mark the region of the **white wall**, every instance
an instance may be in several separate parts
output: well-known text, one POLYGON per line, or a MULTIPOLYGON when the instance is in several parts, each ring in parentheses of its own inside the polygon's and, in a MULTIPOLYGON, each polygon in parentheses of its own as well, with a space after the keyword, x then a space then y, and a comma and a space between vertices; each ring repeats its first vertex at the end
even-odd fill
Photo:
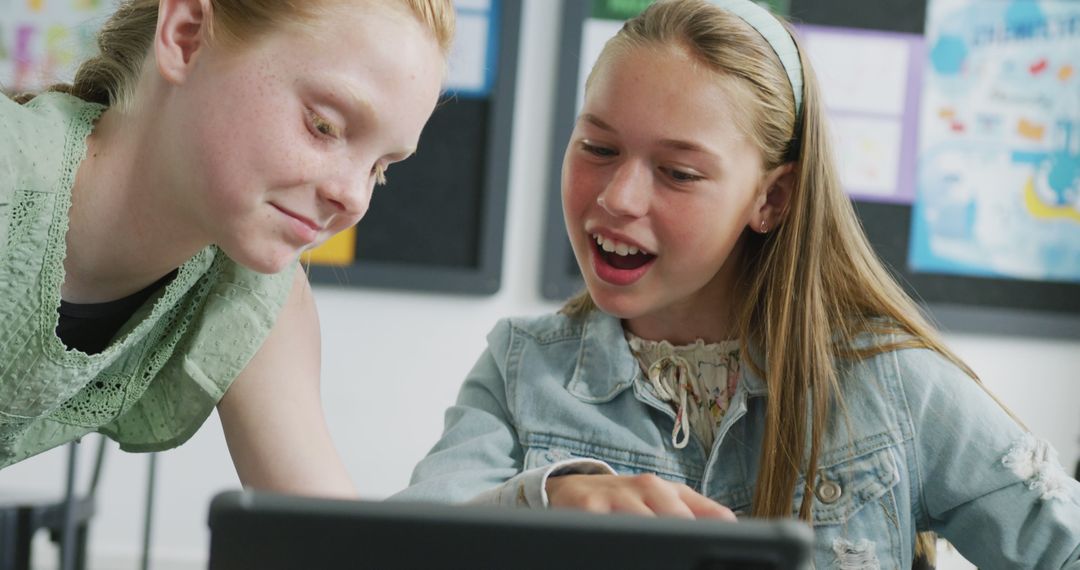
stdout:
MULTIPOLYGON (((559 3, 548 0, 524 0, 524 10, 502 290, 492 297, 477 298, 364 290, 315 289, 322 321, 325 363, 323 389, 330 427, 354 480, 367 498, 382 498, 406 485, 412 465, 421 458, 441 432, 443 410, 452 402, 459 384, 484 346, 484 336, 499 316, 546 312, 556 307, 539 299, 538 288, 544 204, 550 158, 548 144, 552 108, 559 3)), ((1080 433, 1080 383, 1074 381, 1080 366, 1080 342, 1058 342, 994 336, 949 335, 950 344, 1035 431, 1055 444, 1070 469, 1080 455, 1077 438, 1080 433)), ((205 520, 208 501, 215 491, 238 486, 215 416, 186 446, 160 455, 153 543, 156 569, 204 568, 208 537, 205 520)), ((92 569, 133 568, 138 561, 147 457, 117 453, 110 454, 100 494, 100 511, 92 526, 92 569)), ((64 477, 64 452, 58 449, 0 472, 0 490, 23 489, 51 492, 59 488, 64 477)), ((37 555, 48 567, 52 552, 41 538, 37 555)))

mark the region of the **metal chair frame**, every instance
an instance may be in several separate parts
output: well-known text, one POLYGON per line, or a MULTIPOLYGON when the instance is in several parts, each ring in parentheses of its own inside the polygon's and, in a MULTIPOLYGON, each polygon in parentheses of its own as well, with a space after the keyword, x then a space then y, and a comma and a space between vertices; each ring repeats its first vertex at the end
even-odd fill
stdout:
POLYGON ((99 441, 91 481, 85 494, 77 495, 75 485, 78 472, 78 442, 68 443, 67 476, 62 500, 34 501, 15 501, 0 506, 0 570, 30 570, 32 541, 35 535, 42 530, 49 531, 51 540, 60 547, 60 570, 83 570, 86 566, 87 543, 89 523, 96 511, 96 492, 104 459, 106 439, 102 437, 99 441))

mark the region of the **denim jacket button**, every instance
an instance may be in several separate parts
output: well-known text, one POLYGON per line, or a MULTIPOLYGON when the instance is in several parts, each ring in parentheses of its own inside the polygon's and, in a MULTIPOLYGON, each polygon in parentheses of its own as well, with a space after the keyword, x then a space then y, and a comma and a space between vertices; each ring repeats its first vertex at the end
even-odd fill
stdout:
POLYGON ((816 494, 819 500, 825 504, 832 504, 839 500, 843 492, 841 487, 838 483, 822 478, 816 489, 816 494))

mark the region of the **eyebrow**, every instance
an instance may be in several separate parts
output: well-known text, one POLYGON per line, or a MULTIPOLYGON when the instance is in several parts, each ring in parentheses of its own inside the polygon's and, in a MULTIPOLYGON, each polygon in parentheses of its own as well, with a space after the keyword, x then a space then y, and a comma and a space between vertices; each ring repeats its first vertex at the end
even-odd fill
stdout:
POLYGON ((600 129, 614 133, 617 131, 614 128, 605 122, 595 115, 588 113, 582 114, 579 120, 583 120, 592 124, 600 129))
POLYGON ((376 116, 374 107, 368 98, 364 97, 356 87, 347 80, 339 79, 326 79, 324 84, 330 87, 324 87, 324 90, 330 98, 336 100, 345 106, 347 110, 359 115, 367 119, 376 116))
POLYGON ((684 140, 668 139, 664 139, 660 141, 660 145, 666 147, 678 150, 703 153, 718 156, 717 153, 698 143, 684 140))
MULTIPOLYGON (((378 118, 375 108, 368 98, 362 95, 351 81, 344 79, 329 77, 321 77, 322 88, 316 87, 316 91, 322 91, 331 101, 344 106, 344 111, 361 119, 365 124, 378 118)), ((400 151, 389 155, 391 160, 395 162, 403 161, 415 154, 417 150, 417 146, 406 146, 400 151)))
MULTIPOLYGON (((659 141, 660 146, 678 150, 703 153, 719 157, 719 153, 702 144, 692 141, 677 139, 663 139, 659 141)), ((614 134, 618 131, 613 127, 595 115, 589 113, 585 113, 579 118, 603 130, 614 134)))

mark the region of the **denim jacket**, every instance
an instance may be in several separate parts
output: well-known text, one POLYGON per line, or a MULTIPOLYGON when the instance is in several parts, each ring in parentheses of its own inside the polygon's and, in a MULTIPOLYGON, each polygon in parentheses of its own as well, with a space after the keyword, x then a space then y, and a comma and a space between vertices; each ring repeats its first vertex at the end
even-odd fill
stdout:
MULTIPOLYGON (((907 349, 884 353, 840 368, 846 411, 825 438, 813 503, 816 567, 911 569, 916 531, 933 530, 954 544, 962 554, 981 568, 1080 569, 1080 483, 1066 475, 1049 446, 1028 434, 979 386, 948 360, 929 350, 907 349)), ((683 450, 672 446, 673 409, 654 394, 625 341, 620 321, 599 311, 582 318, 557 315, 500 321, 488 337, 489 346, 463 384, 456 404, 446 412, 444 435, 414 470, 411 486, 394 498, 457 502, 472 501, 536 507, 546 506, 545 480, 562 472, 652 473, 686 485, 743 515, 750 513, 764 427, 766 387, 745 365, 737 389, 711 449, 705 449, 695 435, 683 450)), ((792 509, 794 517, 801 502, 803 483, 799 480, 792 509)))

